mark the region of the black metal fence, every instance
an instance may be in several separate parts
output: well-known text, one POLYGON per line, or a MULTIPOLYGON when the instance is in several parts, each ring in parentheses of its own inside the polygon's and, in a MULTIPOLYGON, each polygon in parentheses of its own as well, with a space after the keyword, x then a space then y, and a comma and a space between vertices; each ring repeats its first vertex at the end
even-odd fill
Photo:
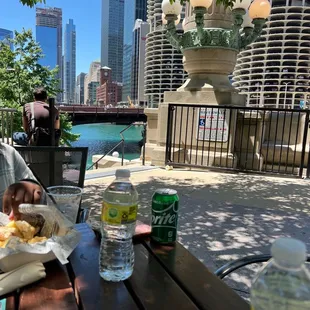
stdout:
POLYGON ((199 167, 213 167, 244 171, 254 171, 304 176, 309 177, 310 171, 309 144, 310 140, 309 129, 309 110, 293 110, 269 108, 257 108, 247 107, 169 104, 167 126, 166 164, 174 166, 199 167))
POLYGON ((14 114, 18 111, 15 109, 0 107, 0 140, 1 142, 13 145, 13 141, 12 136, 13 136, 14 118, 14 114))

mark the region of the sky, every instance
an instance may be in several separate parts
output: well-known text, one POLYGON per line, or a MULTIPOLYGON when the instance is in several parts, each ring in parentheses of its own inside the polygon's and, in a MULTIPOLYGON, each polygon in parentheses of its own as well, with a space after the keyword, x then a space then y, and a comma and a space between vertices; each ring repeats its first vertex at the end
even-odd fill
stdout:
MULTIPOLYGON (((63 14, 63 32, 66 23, 68 22, 69 18, 73 19, 76 26, 77 40, 76 71, 77 75, 81 72, 89 72, 89 67, 91 62, 100 58, 101 22, 101 0, 46 0, 46 6, 62 8, 63 14)), ((32 29, 35 37, 35 8, 24 7, 18 0, 0 0, 0 28, 21 31, 23 28, 28 29, 32 29)))

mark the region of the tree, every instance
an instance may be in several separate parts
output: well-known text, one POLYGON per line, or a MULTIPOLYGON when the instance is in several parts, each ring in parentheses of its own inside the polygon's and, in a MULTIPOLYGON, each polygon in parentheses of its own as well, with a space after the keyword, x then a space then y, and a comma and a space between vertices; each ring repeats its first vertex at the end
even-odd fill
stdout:
POLYGON ((26 6, 32 7, 39 3, 44 3, 47 1, 43 0, 20 0, 20 2, 24 5, 28 5, 26 6))
MULTIPOLYGON (((31 30, 24 30, 20 33, 15 31, 14 39, 8 39, 9 43, 13 44, 15 50, 11 50, 7 42, 0 42, 0 106, 16 108, 18 111, 15 116, 14 123, 14 131, 21 131, 22 116, 21 118, 22 107, 24 104, 33 100, 33 88, 40 86, 45 86, 49 96, 55 96, 59 91, 59 81, 57 77, 58 68, 50 70, 49 68, 39 64, 39 60, 44 57, 42 50, 37 42, 35 41, 31 30)), ((68 131, 72 128, 72 124, 70 123, 67 115, 61 115, 63 138, 67 143, 76 141, 80 136, 72 134, 68 131)))
POLYGON ((39 60, 44 56, 38 43, 34 39, 31 30, 24 30, 20 33, 15 31, 14 39, 9 39, 9 42, 13 44, 15 50, 11 50, 9 45, 4 42, 0 42, 0 99, 4 104, 9 103, 16 102, 21 106, 27 102, 32 101, 33 97, 32 93, 34 88, 40 86, 44 85, 49 95, 54 97, 59 91, 59 81, 57 78, 58 68, 50 70, 49 68, 39 64, 39 60))

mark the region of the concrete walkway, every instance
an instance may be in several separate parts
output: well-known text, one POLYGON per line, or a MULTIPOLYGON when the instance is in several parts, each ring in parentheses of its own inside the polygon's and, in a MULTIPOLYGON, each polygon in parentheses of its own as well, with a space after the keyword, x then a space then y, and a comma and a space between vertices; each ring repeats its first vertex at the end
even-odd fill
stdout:
MULTIPOLYGON (((290 236, 305 241, 310 252, 310 234, 307 227, 310 222, 310 210, 309 193, 310 181, 292 178, 285 178, 236 173, 232 174, 203 171, 175 170, 168 171, 159 169, 133 173, 131 178, 140 195, 139 219, 146 223, 150 223, 151 198, 154 191, 159 188, 173 188, 177 190, 180 197, 179 241, 210 269, 214 271, 223 264, 237 258, 251 254, 268 253, 272 241, 281 236, 290 236)), ((84 204, 95 209, 90 220, 98 220, 101 210, 101 195, 107 185, 112 182, 113 177, 86 179, 85 186, 84 204)), ((230 285, 240 290, 247 290, 253 275, 252 267, 232 275, 228 281, 230 285)))

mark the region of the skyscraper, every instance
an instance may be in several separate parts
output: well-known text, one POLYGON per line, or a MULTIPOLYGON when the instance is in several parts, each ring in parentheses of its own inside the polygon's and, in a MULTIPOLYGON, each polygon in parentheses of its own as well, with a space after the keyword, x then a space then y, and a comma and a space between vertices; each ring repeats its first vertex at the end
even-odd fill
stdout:
POLYGON ((122 82, 123 68, 123 54, 124 20, 124 0, 102 0, 102 12, 101 55, 101 66, 109 66, 112 70, 112 81, 122 82))
POLYGON ((10 46, 11 50, 13 50, 13 44, 8 42, 8 39, 13 39, 13 31, 5 29, 0 28, 0 41, 2 41, 8 45, 10 46))
POLYGON ((101 65, 99 61, 93 61, 90 66, 89 73, 85 75, 84 84, 84 104, 89 104, 92 100, 93 102, 94 95, 95 94, 90 92, 92 92, 94 88, 92 87, 95 85, 99 86, 100 78, 100 73, 101 65), (96 84, 93 83, 91 87, 89 87, 89 84, 93 82, 96 82, 98 83, 96 84))
POLYGON ((135 0, 135 20, 140 19, 143 21, 146 21, 147 19, 147 0, 135 0))
POLYGON ((78 104, 84 104, 84 86, 86 73, 81 72, 77 77, 76 84, 76 98, 75 102, 78 104))
POLYGON ((132 64, 132 56, 133 58, 132 44, 124 44, 123 63, 123 80, 122 99, 123 101, 127 101, 127 97, 131 95, 131 84, 132 64))
POLYGON ((133 46, 133 32, 135 24, 136 18, 141 20, 146 21, 146 8, 147 0, 125 0, 124 27, 124 41, 123 64, 123 101, 127 100, 127 96, 131 95, 131 78, 132 68, 133 46))
POLYGON ((147 22, 143 22, 140 18, 135 23, 133 34, 133 52, 132 63, 131 86, 131 99, 139 104, 144 106, 146 100, 144 95, 145 83, 144 75, 145 67, 145 61, 146 39, 147 34, 149 31, 149 25, 147 22))
MULTIPOLYGON (((58 8, 36 8, 36 40, 40 45, 43 51, 44 57, 40 61, 40 65, 47 66, 52 69, 58 66, 59 68, 58 78, 60 79, 60 89, 63 89, 63 84, 62 79, 63 75, 62 56, 62 9, 58 8)), ((59 102, 61 99, 61 94, 56 97, 59 102)))
POLYGON ((234 85, 242 94, 246 95, 247 101, 247 105, 265 106, 281 108, 299 108, 303 101, 305 104, 310 95, 309 81, 310 75, 310 59, 309 55, 310 41, 310 19, 309 0, 272 0, 272 6, 271 13, 261 35, 255 42, 251 44, 244 50, 239 53, 233 76, 234 85))
POLYGON ((64 38, 64 102, 71 104, 75 103, 75 89, 76 67, 76 28, 74 24, 72 19, 69 19, 69 22, 66 24, 64 38))
MULTIPOLYGON (((161 6, 162 0, 148 0, 148 22, 150 25, 150 31, 147 36, 146 49, 145 79, 146 77, 145 93, 147 98, 148 106, 155 107, 163 100, 164 91, 173 91, 180 87, 184 82, 186 75, 184 71, 182 60, 183 56, 181 52, 173 48, 166 37, 166 32, 165 28, 162 24, 162 13, 161 6)), ((177 27, 177 33, 184 33, 180 23, 177 27)), ((180 17, 184 19, 184 10, 180 17)))
POLYGON ((97 95, 97 89, 100 85, 99 86, 100 82, 91 81, 88 85, 88 104, 93 105, 94 105, 98 102, 96 101, 97 95))

